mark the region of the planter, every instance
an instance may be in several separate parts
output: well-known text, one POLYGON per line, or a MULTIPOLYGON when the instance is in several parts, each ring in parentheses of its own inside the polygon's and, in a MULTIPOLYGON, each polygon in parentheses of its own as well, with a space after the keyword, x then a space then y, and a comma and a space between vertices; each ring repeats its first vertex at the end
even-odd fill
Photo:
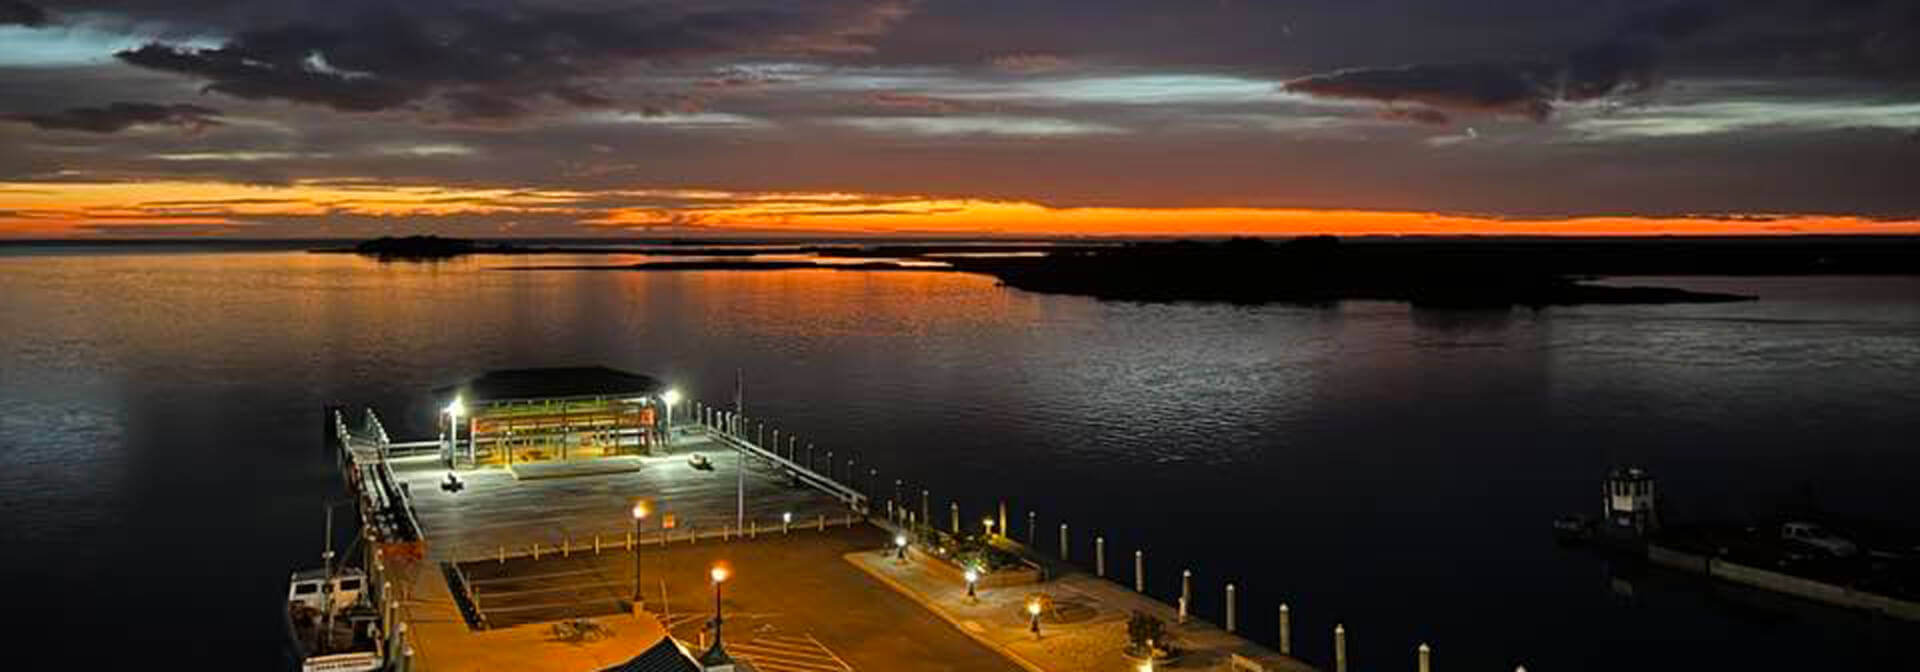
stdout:
MULTIPOLYGON (((999 588, 1040 583, 1040 573, 1038 569, 1028 566, 1016 568, 1005 568, 982 575, 975 585, 979 588, 999 588)), ((966 569, 948 558, 917 549, 918 554, 935 573, 949 578, 956 583, 964 585, 966 569)))

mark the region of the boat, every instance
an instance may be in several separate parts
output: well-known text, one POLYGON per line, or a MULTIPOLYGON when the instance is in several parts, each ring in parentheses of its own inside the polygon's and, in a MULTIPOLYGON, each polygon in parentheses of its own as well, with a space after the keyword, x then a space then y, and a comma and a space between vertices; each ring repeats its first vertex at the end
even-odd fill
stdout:
POLYGON ((383 669, 384 661, 380 614, 371 601, 367 577, 361 569, 335 564, 331 541, 332 515, 328 508, 328 542, 321 567, 296 571, 290 575, 286 611, 289 636, 303 672, 371 672, 383 669))
POLYGON ((1553 520, 1552 527, 1555 538, 1560 541, 1570 543, 1584 542, 1592 538, 1593 532, 1593 522, 1583 516, 1571 515, 1557 518, 1553 520))

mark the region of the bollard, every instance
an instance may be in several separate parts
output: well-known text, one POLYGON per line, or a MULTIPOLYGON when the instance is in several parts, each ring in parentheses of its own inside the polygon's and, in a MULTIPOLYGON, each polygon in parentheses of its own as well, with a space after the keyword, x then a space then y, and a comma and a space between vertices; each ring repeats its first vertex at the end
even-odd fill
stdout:
POLYGON ((1336 668, 1335 672, 1346 672, 1347 668, 1346 647, 1346 634, 1343 625, 1337 624, 1334 631, 1335 635, 1335 652, 1336 668))
POLYGON ((1106 576, 1104 544, 1104 536, 1096 536, 1096 576, 1103 578, 1106 576))
POLYGON ((1417 649, 1418 665, 1418 672, 1431 672, 1431 664, 1430 660, 1431 654, 1431 648, 1425 643, 1421 643, 1417 649))
POLYGON ((757 519, 749 521, 749 539, 757 538, 757 519))
POLYGON ((1236 631, 1236 590, 1234 584, 1228 583, 1226 586, 1226 607, 1225 628, 1227 632, 1232 633, 1236 631))
POLYGON ((563 557, 570 557, 570 537, 563 537, 563 557))
POLYGON ((1137 549, 1134 555, 1135 580, 1134 586, 1137 593, 1144 593, 1144 574, 1143 551, 1137 549))
POLYGON ((1189 607, 1191 600, 1191 570, 1183 570, 1181 580, 1181 590, 1179 600, 1178 622, 1184 624, 1188 621, 1189 615, 1189 607))
POLYGON ((625 549, 630 552, 634 549, 636 542, 635 535, 632 531, 625 532, 625 549))
POLYGON ((786 534, 790 532, 790 529, 792 516, 791 512, 784 512, 782 515, 782 534, 786 534))
POLYGON ((538 562, 539 558, 539 543, 532 544, 532 559, 538 562))
POLYGON ((853 522, 853 516, 851 512, 843 513, 843 527, 850 528, 853 522))
POLYGON ((960 534, 959 511, 958 501, 950 502, 950 525, 952 533, 956 535, 960 534))
POLYGON ((403 649, 402 670, 405 670, 409 666, 410 660, 413 655, 411 644, 407 642, 407 634, 408 624, 403 622, 397 625, 397 638, 398 642, 403 649))
POLYGON ((1063 522, 1059 528, 1059 553, 1062 560, 1069 561, 1069 550, 1068 525, 1063 522))
POLYGON ((597 555, 601 553, 601 535, 595 534, 593 538, 594 547, 594 553, 597 555))
POLYGON ((819 514, 817 521, 817 530, 823 532, 824 532, 825 528, 825 514, 819 514))
POLYGON ((500 564, 504 564, 506 558, 506 554, 503 545, 498 547, 498 558, 500 564))
POLYGON ((1278 621, 1280 654, 1285 655, 1291 655, 1290 614, 1290 607, 1283 602, 1279 607, 1279 617, 1278 621))

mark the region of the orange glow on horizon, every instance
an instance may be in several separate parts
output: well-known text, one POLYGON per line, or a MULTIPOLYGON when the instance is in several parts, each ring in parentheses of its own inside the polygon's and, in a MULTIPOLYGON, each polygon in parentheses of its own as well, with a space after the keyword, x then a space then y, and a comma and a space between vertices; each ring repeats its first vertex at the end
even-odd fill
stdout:
POLYGON ((95 183, 0 183, 0 238, 155 236, 175 232, 201 236, 211 229, 229 237, 313 237, 427 233, 473 237, 525 235, 592 236, 752 233, 819 234, 1185 236, 1252 235, 1673 235, 1920 234, 1920 220, 1884 220, 1845 215, 1593 216, 1566 218, 1518 218, 1424 212, 1288 208, 1053 207, 1025 202, 829 192, 733 192, 709 189, 650 189, 595 191, 374 185, 333 182, 298 183, 287 186, 184 182, 95 183), (544 222, 548 229, 522 227, 524 221, 544 222), (358 228, 336 224, 349 217, 359 222, 358 228))

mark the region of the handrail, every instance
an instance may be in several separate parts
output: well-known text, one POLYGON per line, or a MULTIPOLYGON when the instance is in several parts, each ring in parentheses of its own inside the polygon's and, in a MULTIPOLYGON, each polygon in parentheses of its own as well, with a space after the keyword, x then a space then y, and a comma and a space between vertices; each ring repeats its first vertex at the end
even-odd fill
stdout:
POLYGON ((742 450, 785 467, 792 471, 800 480, 840 500, 863 514, 869 511, 868 497, 851 488, 756 445, 751 442, 723 431, 709 433, 742 450))

